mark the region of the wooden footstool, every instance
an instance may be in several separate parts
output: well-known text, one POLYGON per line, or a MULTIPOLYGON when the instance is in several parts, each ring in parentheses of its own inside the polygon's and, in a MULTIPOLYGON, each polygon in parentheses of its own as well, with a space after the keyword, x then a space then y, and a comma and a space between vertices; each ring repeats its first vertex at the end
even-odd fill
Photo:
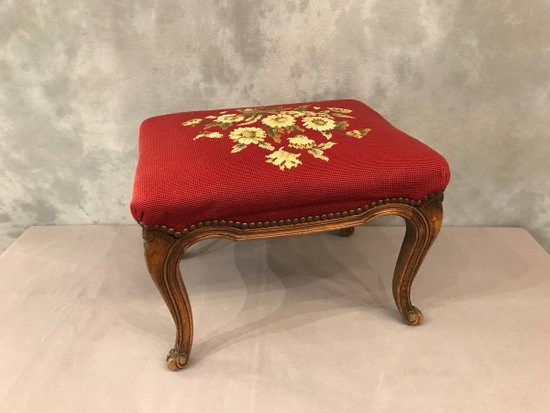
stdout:
POLYGON ((140 127, 139 152, 131 210, 134 217, 142 226, 147 267, 176 324, 176 343, 166 359, 171 370, 180 369, 187 363, 192 346, 193 326, 190 303, 179 269, 179 263, 184 253, 192 244, 205 239, 219 237, 240 241, 335 231, 351 236, 354 227, 381 216, 398 215, 406 220, 406 232, 393 276, 393 294, 399 312, 407 324, 416 325, 422 321, 422 313, 412 305, 410 298, 411 285, 425 255, 437 235, 441 225, 443 192, 450 178, 448 165, 444 158, 424 144, 397 129, 366 105, 356 100, 335 100, 273 106, 201 111, 170 114, 146 119, 140 127))

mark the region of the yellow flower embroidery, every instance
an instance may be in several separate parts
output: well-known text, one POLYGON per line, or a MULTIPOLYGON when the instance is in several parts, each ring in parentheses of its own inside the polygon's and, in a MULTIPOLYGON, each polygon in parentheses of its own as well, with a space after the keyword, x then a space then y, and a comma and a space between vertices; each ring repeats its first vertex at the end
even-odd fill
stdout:
POLYGON ((281 171, 285 169, 290 169, 296 167, 302 163, 298 158, 302 155, 286 151, 279 147, 279 149, 266 156, 267 162, 278 166, 281 171))
POLYGON ((347 131, 345 135, 350 136, 358 139, 362 138, 368 134, 371 130, 370 128, 365 128, 363 129, 358 130, 356 129, 351 131, 347 131))
POLYGON ((301 149, 305 149, 312 148, 317 143, 313 140, 308 138, 307 136, 303 135, 297 135, 297 136, 289 138, 288 139, 289 144, 288 146, 292 148, 301 149))
POLYGON ((229 136, 231 140, 244 144, 257 144, 265 139, 266 135, 264 130, 260 128, 256 127, 246 127, 242 128, 238 128, 232 131, 229 136))
POLYGON ((196 140, 202 138, 200 137, 204 137, 216 139, 223 138, 223 134, 222 134, 218 132, 211 132, 209 133, 202 133, 195 136, 193 140, 196 140))
POLYGON ((229 123, 233 123, 241 121, 244 119, 244 116, 236 114, 225 114, 218 116, 215 120, 215 122, 225 123, 225 124, 229 123))
MULTIPOLYGON (((330 141, 333 137, 344 136, 350 136, 358 139, 367 135, 371 129, 367 128, 350 130, 348 121, 341 118, 354 119, 351 109, 330 107, 324 109, 319 106, 305 105, 290 108, 276 107, 262 107, 239 109, 234 110, 230 113, 224 111, 209 115, 204 118, 205 124, 202 132, 196 135, 193 140, 203 138, 220 139, 227 135, 233 143, 230 153, 238 153, 251 145, 255 145, 270 152, 266 157, 266 162, 279 167, 282 172, 302 165, 300 157, 304 152, 316 159, 326 161, 330 160, 324 153, 337 143, 330 141), (212 128, 219 129, 211 132, 207 131, 212 128), (320 137, 324 137, 323 142, 318 142, 320 137), (228 135, 219 131, 230 131, 228 135), (275 149, 273 143, 277 143, 279 147, 275 149), (288 150, 290 148, 300 153, 292 152, 288 150)), ((182 126, 193 126, 202 123, 203 119, 196 118, 183 122, 182 126)))
POLYGON ((305 127, 311 129, 319 131, 328 131, 333 129, 337 126, 333 119, 327 117, 321 116, 309 116, 303 118, 303 123, 305 127))
POLYGON ((290 114, 278 113, 280 114, 271 115, 264 118, 261 122, 267 126, 274 128, 283 128, 291 126, 295 124, 295 120, 290 114))
POLYGON ((202 119, 200 118, 194 118, 196 119, 191 119, 182 123, 183 126, 193 126, 198 124, 202 122, 202 119))
POLYGON ((242 128, 237 128, 230 133, 229 138, 236 143, 233 147, 231 152, 234 153, 239 152, 247 147, 248 145, 253 144, 257 145, 262 148, 272 150, 275 148, 270 144, 265 141, 266 134, 263 129, 256 127, 240 127, 242 128))

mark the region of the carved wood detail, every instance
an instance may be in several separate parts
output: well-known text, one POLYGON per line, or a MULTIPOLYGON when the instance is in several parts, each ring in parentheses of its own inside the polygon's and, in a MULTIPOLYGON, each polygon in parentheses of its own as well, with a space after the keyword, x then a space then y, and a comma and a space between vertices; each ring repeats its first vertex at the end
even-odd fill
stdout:
POLYGON ((176 343, 167 358, 168 367, 173 370, 179 370, 187 363, 191 351, 193 336, 193 326, 190 302, 180 273, 179 262, 185 251, 196 242, 212 238, 223 238, 239 241, 291 236, 333 231, 345 236, 352 235, 355 226, 361 225, 382 216, 395 215, 401 216, 406 221, 406 230, 394 273, 392 287, 395 302, 404 321, 410 325, 419 325, 423 320, 422 312, 412 305, 410 297, 412 282, 426 254, 439 232, 443 216, 443 191, 428 196, 421 202, 411 202, 393 198, 372 204, 368 209, 361 209, 354 215, 329 214, 326 218, 304 222, 287 220, 274 226, 258 227, 196 225, 193 230, 175 235, 173 230, 169 232, 165 227, 156 229, 144 226, 143 234, 147 267, 157 287, 171 312, 176 328, 176 343))
POLYGON ((191 308, 187 292, 180 273, 179 264, 183 251, 173 237, 158 231, 143 230, 145 258, 149 272, 171 313, 176 327, 176 343, 167 356, 168 367, 172 370, 180 370, 187 362, 191 351, 193 336, 193 325, 191 308))

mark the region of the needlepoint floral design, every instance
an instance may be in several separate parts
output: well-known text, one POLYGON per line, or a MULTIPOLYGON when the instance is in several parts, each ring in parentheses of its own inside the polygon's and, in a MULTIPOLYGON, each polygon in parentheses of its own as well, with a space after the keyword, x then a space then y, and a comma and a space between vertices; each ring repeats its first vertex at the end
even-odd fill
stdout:
POLYGON ((234 143, 230 153, 237 153, 252 145, 256 146, 270 152, 265 158, 267 163, 277 166, 282 172, 302 165, 300 158, 304 152, 316 159, 330 161, 325 152, 337 143, 331 140, 335 135, 360 139, 366 136, 372 130, 368 128, 349 130, 349 123, 346 119, 356 119, 352 114, 352 110, 347 108, 331 107, 324 109, 318 106, 305 105, 291 108, 273 107, 266 107, 237 109, 230 112, 226 110, 214 115, 209 115, 203 118, 195 118, 184 121, 181 126, 195 128, 201 125, 202 129, 192 140, 197 140, 203 138, 220 139, 226 136, 234 143), (221 131, 226 131, 231 128, 227 135, 221 131))
POLYGON ((266 155, 267 161, 269 163, 279 166, 280 170, 289 169, 296 167, 302 163, 298 158, 302 155, 286 151, 280 147, 277 151, 275 151, 268 155, 266 155))

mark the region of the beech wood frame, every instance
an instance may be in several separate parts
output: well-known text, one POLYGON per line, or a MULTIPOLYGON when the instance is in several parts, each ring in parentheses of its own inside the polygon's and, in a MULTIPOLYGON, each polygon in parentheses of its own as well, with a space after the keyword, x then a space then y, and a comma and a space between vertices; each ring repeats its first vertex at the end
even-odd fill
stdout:
POLYGON ((424 257, 438 234, 442 223, 443 213, 443 191, 429 195, 420 202, 399 198, 382 200, 350 212, 324 215, 311 220, 301 219, 279 221, 273 226, 252 227, 248 224, 213 226, 210 222, 193 225, 191 230, 177 233, 165 227, 148 227, 143 224, 143 234, 146 263, 151 276, 171 313, 176 327, 176 342, 167 357, 168 367, 172 370, 178 370, 187 364, 191 350, 193 338, 193 323, 190 302, 179 268, 179 263, 186 250, 196 242, 211 238, 225 238, 237 241, 282 237, 332 231, 337 231, 346 236, 351 235, 355 226, 364 224, 378 217, 392 215, 402 216, 406 223, 406 230, 394 273, 392 287, 394 300, 403 319, 408 325, 419 325, 423 318, 421 311, 412 305, 410 297, 412 283, 424 257))

